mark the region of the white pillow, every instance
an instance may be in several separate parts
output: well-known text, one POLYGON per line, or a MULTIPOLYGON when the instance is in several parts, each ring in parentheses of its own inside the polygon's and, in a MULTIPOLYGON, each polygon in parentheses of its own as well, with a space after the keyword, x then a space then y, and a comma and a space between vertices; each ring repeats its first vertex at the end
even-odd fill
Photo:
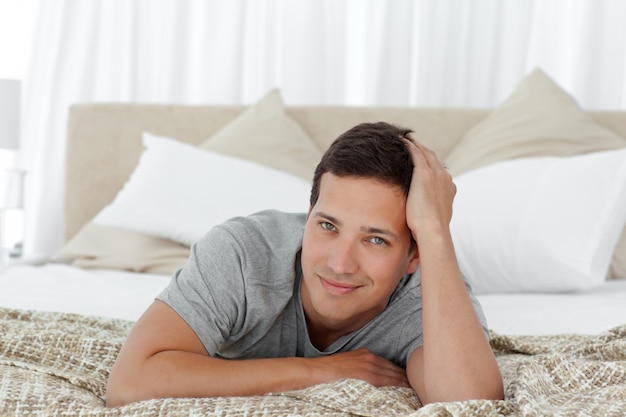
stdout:
POLYGON ((546 292, 559 292, 581 290, 600 285, 605 279, 614 249, 626 221, 626 148, 569 157, 539 157, 504 161, 475 170, 455 178, 457 189, 451 225, 451 231, 461 269, 477 293, 546 292))
POLYGON ((311 183, 302 179, 249 161, 212 152, 172 139, 144 133, 143 140, 145 149, 134 172, 111 204, 107 206, 94 218, 93 223, 167 238, 190 246, 204 235, 210 228, 235 216, 248 215, 264 209, 276 209, 289 212, 303 212, 308 209, 311 183))
MULTIPOLYGON (((597 122, 581 108, 575 98, 562 88, 540 69, 536 69, 523 79, 509 98, 468 131, 446 157, 446 164, 453 175, 458 175, 489 164, 509 159, 545 156, 569 156, 621 148, 626 146, 626 139, 597 122)), ((613 256, 609 277, 626 277, 626 228, 613 256)))

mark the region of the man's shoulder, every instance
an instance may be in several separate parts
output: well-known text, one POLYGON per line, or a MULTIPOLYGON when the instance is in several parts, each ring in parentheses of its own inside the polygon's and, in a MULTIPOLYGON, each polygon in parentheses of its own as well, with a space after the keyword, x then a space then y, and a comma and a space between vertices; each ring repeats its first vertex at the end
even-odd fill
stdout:
MULTIPOLYGON (((253 292, 260 292, 253 297, 264 297, 263 290, 258 288, 257 283, 263 288, 273 288, 275 292, 274 297, 278 297, 278 288, 284 287, 284 296, 290 297, 295 277, 294 272, 294 264, 301 249, 303 233, 306 217, 305 213, 287 213, 275 210, 265 210, 248 216, 234 218, 220 226, 226 229, 235 241, 244 270, 249 271, 243 275, 249 289, 256 288, 253 292)), ((272 299, 269 295, 265 298, 272 299)))
POLYGON ((294 237, 301 240, 306 220, 306 213, 288 213, 272 209, 261 211, 248 216, 232 218, 220 226, 234 234, 253 234, 261 236, 267 239, 275 238, 283 240, 287 237, 294 237))
POLYGON ((259 259, 268 258, 267 262, 280 262, 293 264, 295 257, 301 248, 306 218, 306 213, 287 213, 274 210, 265 210, 248 216, 240 217, 235 217, 215 227, 196 244, 200 252, 207 252, 212 248, 215 253, 232 253, 239 257, 244 257, 250 261, 258 262, 259 259))
POLYGON ((252 223, 257 225, 262 228, 269 228, 272 230, 278 229, 279 230, 303 230, 306 220, 306 213, 290 213, 272 209, 261 211, 246 217, 240 218, 247 220, 252 223))

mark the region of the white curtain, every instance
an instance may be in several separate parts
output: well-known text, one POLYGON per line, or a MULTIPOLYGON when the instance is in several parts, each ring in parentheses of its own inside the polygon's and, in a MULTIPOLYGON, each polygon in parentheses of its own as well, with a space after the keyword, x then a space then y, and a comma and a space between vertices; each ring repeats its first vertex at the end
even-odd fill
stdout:
POLYGON ((48 255, 62 245, 62 221, 64 145, 68 107, 75 103, 111 101, 204 104, 251 104, 272 87, 280 87, 287 104, 494 107, 510 93, 522 76, 539 66, 576 97, 583 107, 591 109, 626 109, 626 2, 619 0, 177 0, 41 0, 32 56, 24 85, 23 137, 22 164, 28 172, 26 210, 26 253, 48 255))

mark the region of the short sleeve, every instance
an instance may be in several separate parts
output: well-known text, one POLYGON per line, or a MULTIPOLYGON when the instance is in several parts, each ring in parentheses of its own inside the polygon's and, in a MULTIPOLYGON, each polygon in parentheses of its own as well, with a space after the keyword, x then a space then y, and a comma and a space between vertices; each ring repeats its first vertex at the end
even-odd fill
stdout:
POLYGON ((218 226, 212 229, 200 240, 192 246, 189 259, 182 269, 177 272, 168 286, 157 298, 172 307, 187 323, 197 335, 210 355, 215 355, 228 337, 238 327, 245 316, 245 289, 243 277, 244 259, 244 252, 232 234, 225 228, 218 226))

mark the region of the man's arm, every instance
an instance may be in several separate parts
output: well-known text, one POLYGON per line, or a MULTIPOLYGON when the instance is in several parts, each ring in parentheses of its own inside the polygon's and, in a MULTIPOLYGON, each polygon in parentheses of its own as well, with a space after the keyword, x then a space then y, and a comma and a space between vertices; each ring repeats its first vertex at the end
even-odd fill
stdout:
POLYGON ((161 301, 155 301, 133 327, 112 369, 107 386, 106 406, 117 406, 149 398, 180 397, 199 397, 253 395, 302 388, 316 384, 346 378, 356 378, 365 380, 376 386, 393 385, 408 386, 405 371, 392 363, 364 349, 312 359, 298 358, 255 359, 245 360, 227 360, 209 356, 193 329, 170 307, 161 301))
POLYGON ((457 262, 449 227, 452 214, 452 203, 456 190, 450 175, 444 168, 434 152, 415 142, 408 142, 407 146, 411 152, 415 166, 412 183, 407 201, 407 222, 418 244, 421 270, 423 346, 415 350, 410 356, 407 367, 408 379, 423 403, 472 399, 503 399, 502 378, 495 358, 475 311, 457 262))

